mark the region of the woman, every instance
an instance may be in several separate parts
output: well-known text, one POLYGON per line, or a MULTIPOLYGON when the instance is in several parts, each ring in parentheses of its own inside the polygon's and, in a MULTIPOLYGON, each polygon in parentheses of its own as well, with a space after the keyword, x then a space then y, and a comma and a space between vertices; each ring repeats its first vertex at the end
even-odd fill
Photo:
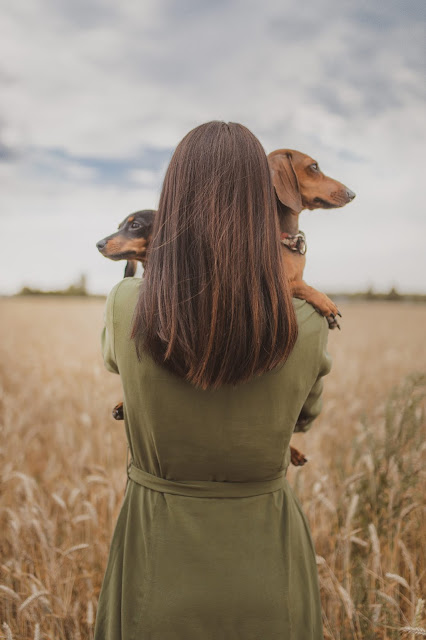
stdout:
POLYGON ((284 475, 289 462, 289 441, 294 430, 306 429, 320 411, 321 378, 331 367, 325 350, 328 331, 327 322, 302 300, 291 301, 280 251, 278 222, 267 159, 259 141, 242 125, 212 121, 191 131, 178 146, 166 173, 144 280, 127 278, 114 287, 107 301, 103 349, 106 368, 122 376, 126 429, 132 460, 124 502, 116 525, 98 608, 95 638, 99 640, 318 640, 323 637, 315 556, 307 521, 284 475))

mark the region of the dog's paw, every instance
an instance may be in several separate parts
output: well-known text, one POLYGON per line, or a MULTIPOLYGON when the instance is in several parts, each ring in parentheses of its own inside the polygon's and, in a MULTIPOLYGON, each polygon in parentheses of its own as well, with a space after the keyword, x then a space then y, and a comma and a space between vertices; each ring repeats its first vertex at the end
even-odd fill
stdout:
POLYGON ((305 298, 316 308, 317 311, 327 319, 330 329, 340 328, 340 326, 337 317, 343 317, 336 305, 328 296, 321 292, 314 290, 310 292, 309 299, 305 298))
POLYGON ((302 466, 306 463, 308 462, 308 461, 304 454, 299 451, 293 447, 290 446, 291 459, 291 463, 295 466, 302 466))
POLYGON ((112 414, 115 420, 124 420, 124 411, 123 402, 119 402, 114 408, 113 407, 112 414))

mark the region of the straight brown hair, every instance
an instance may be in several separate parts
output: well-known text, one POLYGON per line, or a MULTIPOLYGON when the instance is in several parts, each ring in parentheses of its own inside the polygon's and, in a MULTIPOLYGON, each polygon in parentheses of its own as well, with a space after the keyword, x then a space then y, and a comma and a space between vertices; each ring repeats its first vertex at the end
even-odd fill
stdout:
POLYGON ((218 388, 225 384, 237 384, 275 368, 286 361, 297 339, 297 325, 280 248, 276 202, 266 155, 258 139, 245 127, 239 124, 214 121, 202 125, 189 132, 177 146, 166 173, 154 225, 143 285, 136 307, 131 336, 135 341, 139 358, 143 349, 159 364, 201 389, 218 388))

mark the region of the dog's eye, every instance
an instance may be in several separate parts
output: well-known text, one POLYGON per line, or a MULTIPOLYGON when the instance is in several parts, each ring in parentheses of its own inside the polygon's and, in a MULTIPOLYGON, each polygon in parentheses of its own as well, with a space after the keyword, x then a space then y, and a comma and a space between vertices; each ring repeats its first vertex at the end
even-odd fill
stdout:
POLYGON ((141 226, 139 222, 133 221, 130 226, 131 229, 139 229, 141 226))
POLYGON ((313 163, 310 167, 313 171, 318 172, 319 170, 319 168, 318 163, 313 163))

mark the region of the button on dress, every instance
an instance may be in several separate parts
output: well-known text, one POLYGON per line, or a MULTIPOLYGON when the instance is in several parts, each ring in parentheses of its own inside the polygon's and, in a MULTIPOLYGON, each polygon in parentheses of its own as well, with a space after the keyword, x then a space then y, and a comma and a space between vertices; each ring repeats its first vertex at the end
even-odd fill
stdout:
POLYGON ((216 390, 201 390, 156 364, 147 353, 138 360, 130 333, 135 306, 143 279, 127 278, 116 284, 107 299, 102 345, 106 369, 120 374, 124 391, 125 427, 132 461, 127 488, 113 537, 96 616, 95 640, 323 640, 317 569, 308 522, 284 474, 290 461, 289 444, 293 431, 306 430, 321 410, 322 377, 330 371, 330 359, 326 351, 328 324, 306 301, 293 299, 300 333, 287 363, 237 386, 226 385, 216 390))

